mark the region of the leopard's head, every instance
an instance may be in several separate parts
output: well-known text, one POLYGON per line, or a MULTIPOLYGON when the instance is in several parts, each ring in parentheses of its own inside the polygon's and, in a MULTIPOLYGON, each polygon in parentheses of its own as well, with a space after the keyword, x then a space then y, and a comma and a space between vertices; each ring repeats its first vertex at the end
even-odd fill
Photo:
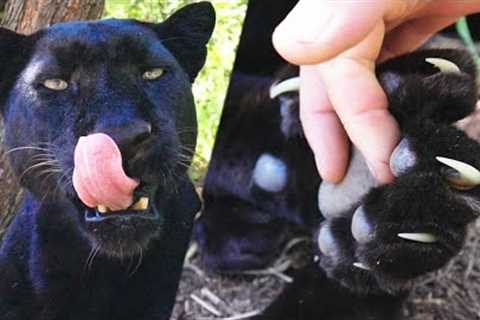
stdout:
POLYGON ((207 1, 183 7, 162 23, 146 23, 133 20, 104 20, 93 22, 76 22, 60 23, 26 36, 0 28, 0 107, 5 123, 5 138, 12 166, 22 185, 38 199, 69 199, 77 209, 70 219, 76 219, 80 229, 91 242, 113 255, 129 254, 147 245, 150 239, 159 235, 163 222, 170 213, 165 205, 186 178, 186 171, 191 161, 196 141, 196 117, 191 85, 206 60, 206 45, 212 33, 215 19, 213 7, 207 1), (122 196, 128 199, 122 203, 116 203, 122 196))

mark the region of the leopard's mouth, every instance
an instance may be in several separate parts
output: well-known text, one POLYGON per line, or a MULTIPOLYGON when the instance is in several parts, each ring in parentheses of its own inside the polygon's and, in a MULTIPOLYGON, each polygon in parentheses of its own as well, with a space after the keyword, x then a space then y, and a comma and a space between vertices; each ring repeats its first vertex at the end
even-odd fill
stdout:
POLYGON ((86 207, 85 212, 85 220, 88 222, 99 222, 111 219, 128 218, 154 220, 158 219, 160 215, 158 210, 155 204, 155 200, 159 187, 155 186, 140 185, 134 192, 134 200, 132 205, 126 209, 122 210, 112 210, 105 206, 100 205, 95 208, 86 207))

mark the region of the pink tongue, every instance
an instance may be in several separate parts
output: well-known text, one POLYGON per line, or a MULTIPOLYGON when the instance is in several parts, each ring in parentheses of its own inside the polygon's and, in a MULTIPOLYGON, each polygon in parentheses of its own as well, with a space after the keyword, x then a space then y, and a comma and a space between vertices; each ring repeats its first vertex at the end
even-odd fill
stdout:
POLYGON ((112 211, 125 209, 132 205, 133 201, 133 191, 139 184, 139 182, 127 176, 122 167, 122 157, 118 147, 112 138, 102 132, 84 137, 80 138, 75 149, 73 179, 73 185, 80 199, 86 206, 94 208, 100 205, 106 206, 112 211))

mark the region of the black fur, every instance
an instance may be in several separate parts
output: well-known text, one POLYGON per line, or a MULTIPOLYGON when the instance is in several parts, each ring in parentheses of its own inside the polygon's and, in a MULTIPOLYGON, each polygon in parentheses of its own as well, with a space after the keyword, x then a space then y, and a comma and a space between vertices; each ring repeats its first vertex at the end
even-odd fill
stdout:
POLYGON ((20 208, 7 232, 0 249, 0 318, 10 320, 33 319, 169 319, 195 215, 200 205, 194 189, 186 174, 196 141, 196 119, 191 84, 206 59, 206 45, 214 26, 214 12, 210 3, 204 2, 185 7, 161 24, 150 24, 129 20, 107 20, 95 22, 75 22, 58 24, 26 37, 0 28, 0 105, 6 128, 6 140, 12 165, 22 185, 27 191, 20 208), (119 142, 131 123, 146 123, 152 124, 152 133, 143 141, 121 146, 126 172, 143 182, 135 193, 151 195, 151 210, 157 214, 153 219, 131 216, 114 216, 98 222, 90 222, 84 218, 92 211, 80 202, 72 186, 73 152, 79 137, 98 132, 107 133, 119 142), (43 85, 45 79, 64 78, 69 87, 62 91, 52 91, 43 85), (141 77, 146 70, 159 67, 166 71, 160 79, 147 81, 141 77))
MULTIPOLYGON (((390 110, 400 124, 402 137, 408 141, 417 161, 390 184, 373 188, 350 208, 335 217, 328 218, 318 225, 305 224, 305 212, 290 208, 283 214, 283 219, 308 227, 316 244, 319 228, 327 228, 331 235, 333 250, 328 256, 317 249, 317 262, 296 273, 294 283, 257 319, 382 319, 400 317, 399 309, 414 279, 418 276, 442 267, 462 248, 467 225, 477 218, 480 201, 480 187, 461 191, 452 187, 445 179, 449 169, 434 158, 438 156, 456 159, 480 169, 480 145, 453 126, 454 122, 465 117, 473 111, 477 102, 476 67, 467 53, 456 50, 421 51, 386 62, 378 67, 378 75, 388 95, 390 110), (371 239, 365 243, 357 242, 351 233, 352 216, 360 205, 364 209, 366 220, 371 229, 371 239), (424 60, 431 57, 442 58, 452 61, 460 67, 462 73, 443 73, 424 60), (439 238, 436 243, 420 243, 398 238, 397 233, 429 232, 439 238), (369 271, 353 266, 358 261, 369 267, 369 271)), ((241 249, 257 248, 265 258, 261 261, 264 266, 279 248, 275 240, 281 238, 283 230, 264 217, 279 217, 279 212, 254 198, 252 184, 232 178, 238 176, 251 178, 252 164, 260 152, 281 150, 283 157, 300 151, 288 144, 288 135, 282 134, 280 120, 269 126, 266 119, 280 118, 280 106, 285 99, 295 99, 295 95, 287 94, 272 102, 264 93, 274 80, 265 81, 261 88, 242 86, 246 97, 257 96, 261 99, 245 101, 258 107, 254 109, 244 104, 228 112, 221 127, 223 136, 219 135, 204 193, 206 205, 196 233, 207 266, 214 270, 259 267, 258 259, 246 259, 239 267, 233 255, 243 256, 241 249), (246 140, 242 126, 249 126, 248 134, 258 133, 266 127, 272 140, 263 141, 264 133, 257 134, 255 139, 246 140), (240 109, 250 115, 242 117, 251 121, 247 125, 232 121, 232 114, 240 109), (260 230, 271 237, 257 245, 258 238, 250 236, 260 230), (258 105, 273 105, 270 117, 265 117, 258 105), (240 225, 241 215, 250 217, 248 228, 240 225), (233 202, 237 207, 246 202, 245 210, 239 212, 230 208, 233 202), (229 154, 232 149, 243 158, 233 161, 229 154), (256 210, 248 209, 262 207, 261 220, 256 210), (240 249, 226 253, 228 247, 240 249), (253 144, 255 149, 255 156, 250 153, 253 144), (221 142, 227 135, 231 140, 221 142), (242 186, 242 192, 238 194, 238 186, 242 186), (271 245, 270 251, 265 244, 271 245)), ((319 186, 310 151, 304 151, 294 163, 289 162, 289 178, 310 179, 310 187, 319 186), (305 167, 311 167, 312 171, 306 171, 305 167)), ((299 205, 316 196, 316 189, 292 184, 287 186, 303 194, 288 203, 299 205)), ((271 205, 282 202, 270 195, 271 205)))
MULTIPOLYGON (((289 232, 303 232, 317 225, 320 217, 316 201, 316 195, 320 181, 315 168, 313 156, 298 124, 298 99, 285 98, 282 108, 278 102, 269 99, 268 90, 273 81, 267 78, 251 77, 237 74, 232 77, 231 85, 222 119, 214 149, 203 191, 204 206, 201 217, 197 221, 194 234, 200 247, 202 262, 208 270, 223 271, 240 270, 264 267, 270 263, 289 236, 289 232), (279 192, 271 193, 259 188, 252 179, 252 172, 258 158, 266 152, 284 161, 287 166, 296 170, 289 171, 285 188, 279 192), (287 135, 280 130, 282 126, 287 135), (284 115, 279 113, 281 107, 284 115)), ((294 74, 295 70, 287 70, 285 76, 294 74)))

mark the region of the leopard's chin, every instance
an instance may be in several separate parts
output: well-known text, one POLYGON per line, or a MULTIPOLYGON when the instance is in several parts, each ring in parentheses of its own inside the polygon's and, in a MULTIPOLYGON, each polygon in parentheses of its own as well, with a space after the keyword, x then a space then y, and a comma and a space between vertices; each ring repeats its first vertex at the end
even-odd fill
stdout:
POLYGON ((148 194, 144 191, 136 192, 134 204, 125 210, 115 211, 111 211, 95 208, 89 208, 85 207, 84 214, 88 237, 93 247, 98 247, 100 252, 113 257, 123 258, 136 255, 141 251, 147 248, 151 240, 160 237, 164 218, 157 205, 159 195, 158 188, 150 188, 148 194))

